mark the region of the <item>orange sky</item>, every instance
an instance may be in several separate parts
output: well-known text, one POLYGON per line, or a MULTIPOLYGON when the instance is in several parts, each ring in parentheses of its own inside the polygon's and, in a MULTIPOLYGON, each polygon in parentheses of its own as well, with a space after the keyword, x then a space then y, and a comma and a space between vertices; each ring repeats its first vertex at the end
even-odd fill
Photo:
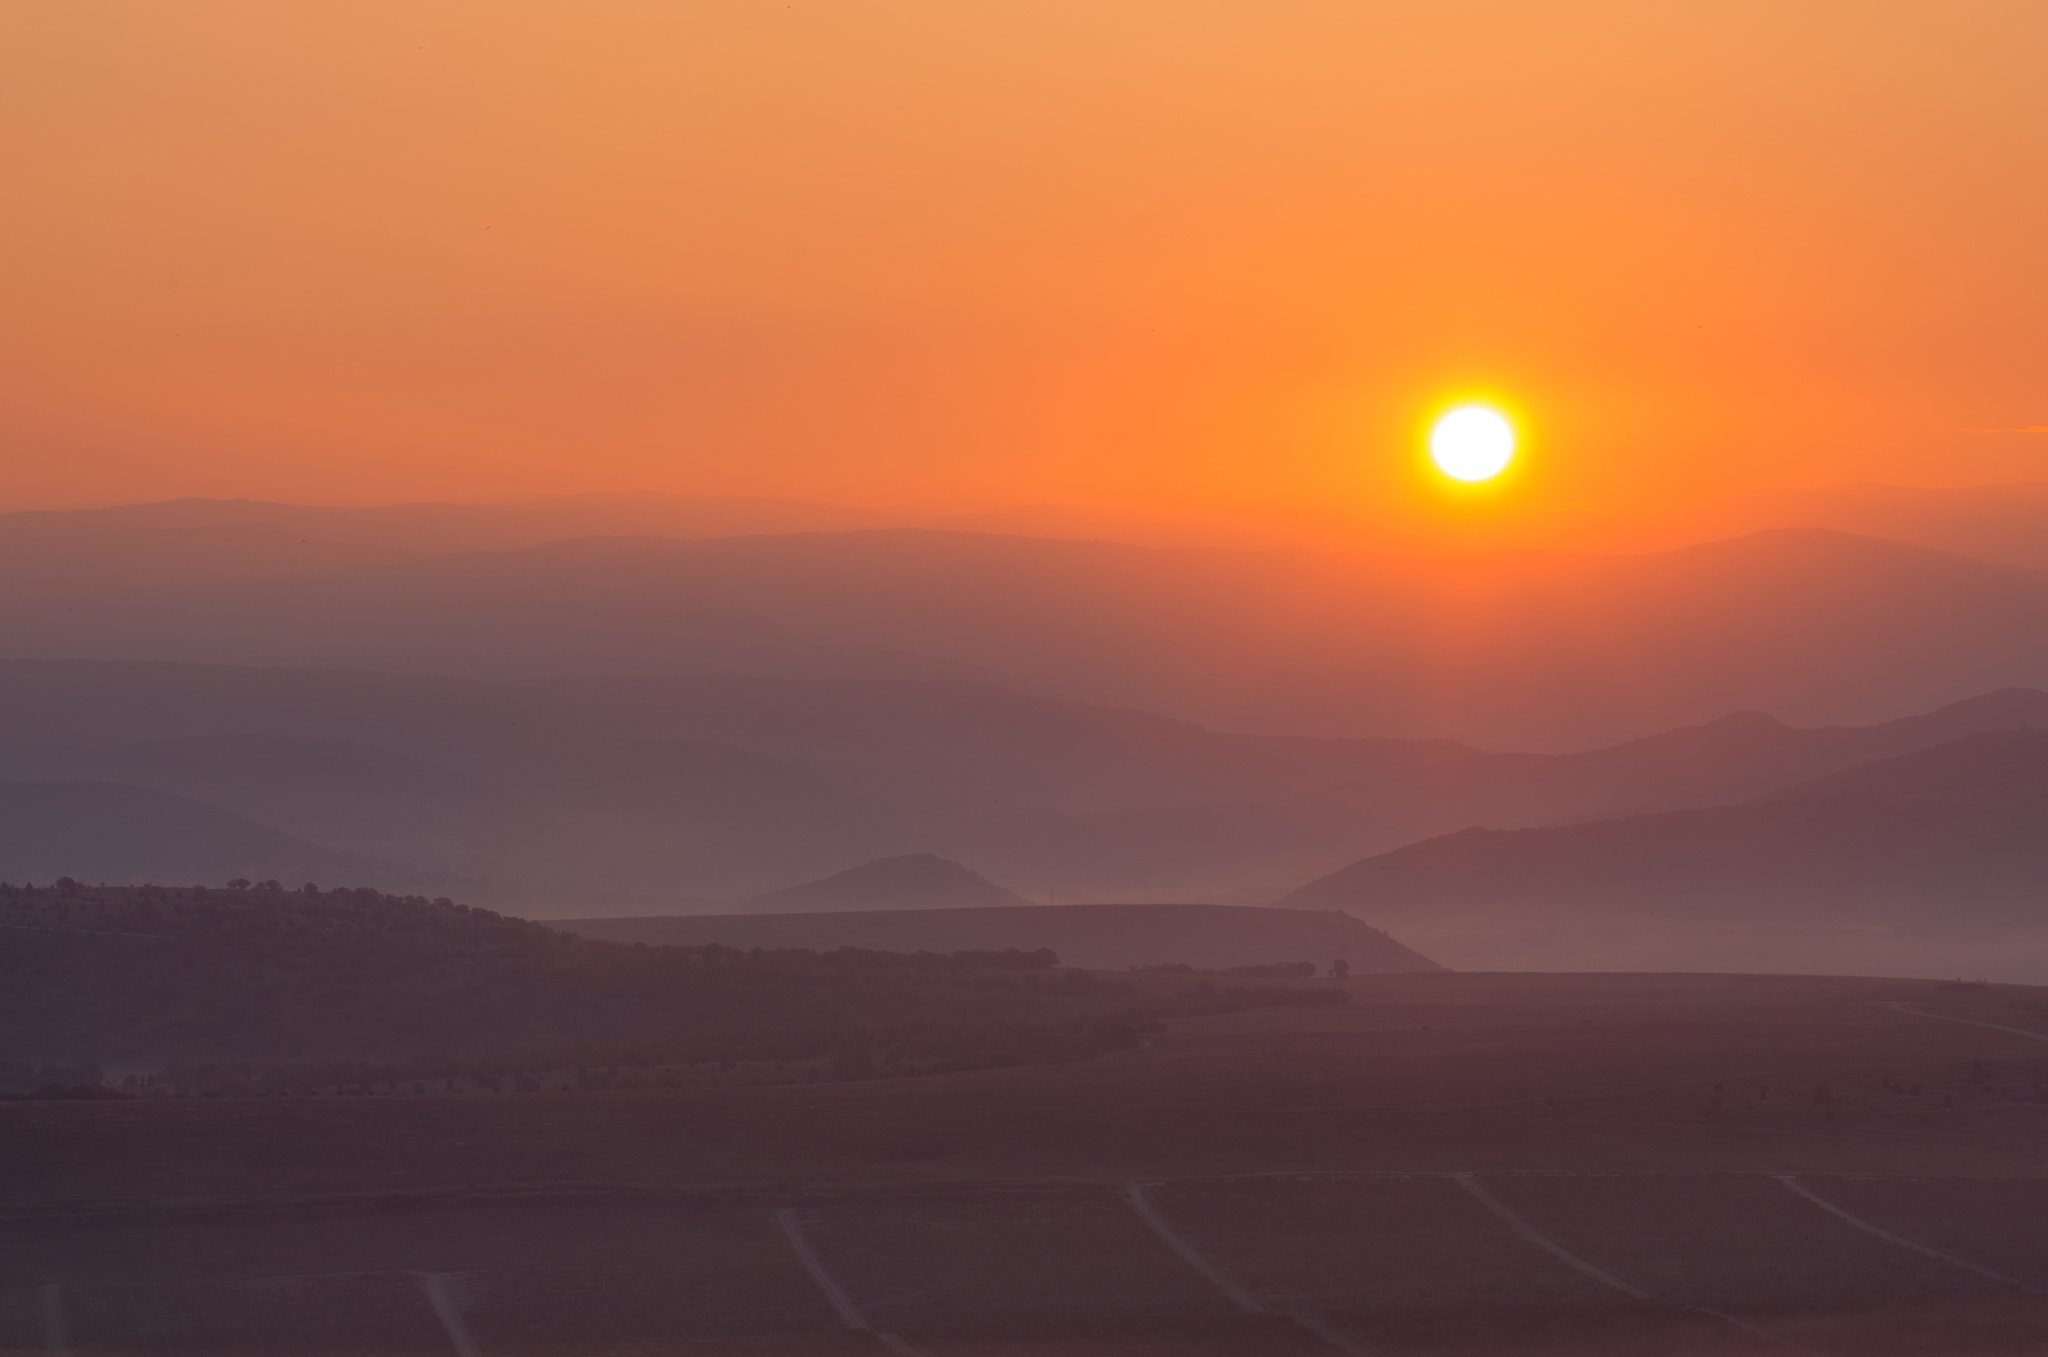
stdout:
POLYGON ((103 3, 69 0, 0 13, 0 508, 79 506, 197 494, 346 504, 641 489, 964 507, 1047 501, 1304 517, 1353 524, 1390 542, 1564 539, 1588 517, 1647 515, 1728 491, 1862 479, 1938 485, 2048 478, 2048 434, 1977 432, 2048 426, 2048 5, 1525 0, 879 0, 875 3, 103 3), (1491 392, 1523 416, 1529 451, 1508 487, 1452 497, 1417 470, 1417 425, 1443 400, 1491 392))

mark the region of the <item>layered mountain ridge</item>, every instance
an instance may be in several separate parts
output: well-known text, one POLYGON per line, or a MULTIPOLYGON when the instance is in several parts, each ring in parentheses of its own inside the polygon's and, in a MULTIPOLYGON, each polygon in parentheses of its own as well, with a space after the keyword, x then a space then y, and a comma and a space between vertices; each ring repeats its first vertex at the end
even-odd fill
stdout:
MULTIPOLYGON (((105 662, 0 661, 0 781, 17 789, 58 782, 128 786, 201 804, 310 845, 302 862, 245 863, 240 850, 181 860, 174 879, 207 880, 202 859, 228 874, 330 880, 340 854, 375 882, 551 915, 718 910, 877 858, 937 853, 1032 899, 1205 899, 1260 903, 1362 857, 1472 825, 1535 826, 1743 800, 1976 731, 2048 724, 2048 694, 2011 689, 1876 727, 1795 728, 1753 713, 1577 755, 1491 754, 1448 740, 1336 740, 1227 734, 1173 719, 966 684, 715 679, 624 679, 493 683, 412 676, 105 662)), ((82 810, 72 833, 83 857, 54 865, 32 855, 0 862, 0 880, 50 872, 111 880, 131 858, 95 860, 89 845, 155 831, 103 829, 82 810)))

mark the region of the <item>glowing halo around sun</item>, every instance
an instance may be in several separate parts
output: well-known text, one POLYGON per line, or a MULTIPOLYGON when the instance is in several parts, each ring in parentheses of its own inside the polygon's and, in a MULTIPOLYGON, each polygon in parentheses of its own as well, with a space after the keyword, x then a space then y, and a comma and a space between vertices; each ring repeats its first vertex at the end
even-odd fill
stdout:
POLYGON ((1434 423, 1429 442, 1431 459, 1444 474, 1456 480, 1471 483, 1486 481, 1502 473, 1514 456, 1516 438, 1513 427, 1504 415, 1484 405, 1464 405, 1449 410, 1434 423))

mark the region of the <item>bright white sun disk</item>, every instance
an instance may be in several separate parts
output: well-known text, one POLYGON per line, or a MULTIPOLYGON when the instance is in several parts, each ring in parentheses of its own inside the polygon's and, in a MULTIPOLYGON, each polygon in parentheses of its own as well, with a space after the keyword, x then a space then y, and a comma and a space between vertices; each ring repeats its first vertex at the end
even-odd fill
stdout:
POLYGON ((1454 408, 1439 419, 1431 433, 1430 448, 1432 459, 1446 475, 1464 482, 1484 481, 1498 475, 1508 464, 1514 454, 1515 436, 1512 426, 1503 415, 1487 407, 1472 405, 1454 408))

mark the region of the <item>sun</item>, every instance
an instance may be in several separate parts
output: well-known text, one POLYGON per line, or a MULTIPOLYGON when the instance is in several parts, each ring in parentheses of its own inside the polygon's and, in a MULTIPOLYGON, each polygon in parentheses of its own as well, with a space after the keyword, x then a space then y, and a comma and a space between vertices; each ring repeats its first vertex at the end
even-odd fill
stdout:
POLYGON ((1450 410, 1438 419, 1430 436, 1430 454, 1437 467, 1451 478, 1468 483, 1486 481, 1500 474, 1511 461, 1515 448, 1515 431, 1507 418, 1494 409, 1480 405, 1463 405, 1450 410))

